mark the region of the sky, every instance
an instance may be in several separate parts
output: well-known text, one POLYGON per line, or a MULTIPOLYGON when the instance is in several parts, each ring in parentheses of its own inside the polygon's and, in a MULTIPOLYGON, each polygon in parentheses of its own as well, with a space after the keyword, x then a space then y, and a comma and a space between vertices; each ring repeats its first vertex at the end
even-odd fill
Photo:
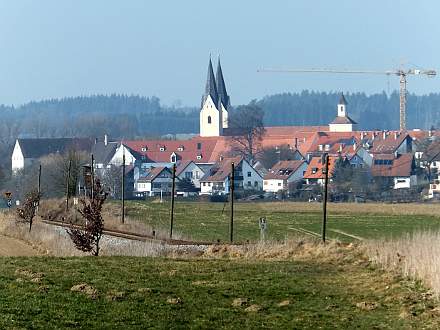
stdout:
MULTIPOLYGON (((198 106, 204 89, 209 55, 216 62, 220 54, 227 89, 233 105, 243 104, 270 94, 305 90, 359 92, 373 93, 398 89, 398 77, 359 75, 257 73, 260 68, 317 68, 387 70, 398 68, 403 64, 408 68, 440 69, 440 25, 438 21, 440 2, 435 0, 372 0, 364 1, 342 0, 280 0, 276 1, 226 0, 216 2, 203 0, 186 1, 106 0, 0 0, 0 103, 18 105, 35 100, 83 95, 121 93, 160 97, 162 104, 198 106)), ((431 79, 421 76, 408 78, 408 91, 420 94, 439 92, 439 77, 431 79)))

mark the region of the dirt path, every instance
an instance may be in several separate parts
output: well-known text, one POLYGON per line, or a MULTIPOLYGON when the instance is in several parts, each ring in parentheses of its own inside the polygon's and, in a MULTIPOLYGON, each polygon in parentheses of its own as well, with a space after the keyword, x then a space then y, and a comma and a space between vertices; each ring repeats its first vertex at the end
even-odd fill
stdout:
POLYGON ((34 249, 29 245, 24 242, 17 239, 4 236, 0 234, 0 256, 34 256, 39 255, 38 251, 34 249))

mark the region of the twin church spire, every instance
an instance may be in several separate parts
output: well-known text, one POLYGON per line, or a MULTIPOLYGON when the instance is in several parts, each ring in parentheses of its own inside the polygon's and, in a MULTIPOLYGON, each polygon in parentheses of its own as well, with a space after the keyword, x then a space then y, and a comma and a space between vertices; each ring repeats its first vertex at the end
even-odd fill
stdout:
POLYGON ((200 136, 219 136, 223 135, 223 129, 228 127, 228 111, 230 107, 230 99, 227 93, 219 57, 218 61, 216 74, 214 77, 214 72, 211 57, 209 60, 207 77, 205 89, 205 92, 202 98, 200 117, 200 136))

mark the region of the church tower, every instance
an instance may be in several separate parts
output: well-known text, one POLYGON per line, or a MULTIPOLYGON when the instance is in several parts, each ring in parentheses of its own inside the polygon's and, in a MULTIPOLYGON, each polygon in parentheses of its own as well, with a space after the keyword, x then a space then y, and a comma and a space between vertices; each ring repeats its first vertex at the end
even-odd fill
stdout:
POLYGON ((230 99, 227 93, 220 62, 220 58, 219 57, 218 61, 216 77, 218 97, 219 97, 218 108, 222 113, 222 127, 224 128, 228 128, 228 111, 230 107, 230 99))
POLYGON ((221 136, 223 133, 223 121, 221 107, 221 105, 219 109, 219 103, 221 103, 219 99, 219 95, 217 89, 217 85, 214 74, 211 59, 210 57, 209 61, 206 85, 205 88, 205 92, 202 98, 200 116, 200 136, 204 137, 217 136, 221 136))
POLYGON ((347 102, 345 98, 343 93, 342 93, 337 106, 337 116, 329 125, 329 131, 332 132, 351 132, 356 129, 355 128, 357 123, 348 116, 346 106, 347 106, 347 102))

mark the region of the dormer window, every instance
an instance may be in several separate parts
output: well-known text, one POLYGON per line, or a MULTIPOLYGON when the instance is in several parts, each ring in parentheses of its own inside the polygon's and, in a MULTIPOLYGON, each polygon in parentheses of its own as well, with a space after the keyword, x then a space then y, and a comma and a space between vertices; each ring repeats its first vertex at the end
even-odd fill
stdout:
POLYGON ((141 148, 142 153, 143 152, 145 152, 149 149, 146 147, 147 146, 141 148))
POLYGON ((176 149, 179 151, 184 151, 184 146, 180 146, 176 149))
POLYGON ((330 150, 330 146, 331 145, 327 144, 325 146, 325 151, 329 151, 330 150))
POLYGON ((200 154, 198 155, 197 156, 196 158, 199 160, 202 159, 202 155, 200 154))
POLYGON ((177 156, 173 153, 170 158, 171 162, 172 163, 176 163, 177 160, 177 156))
POLYGON ((158 149, 162 152, 166 150, 165 146, 162 146, 158 149))
POLYGON ((319 152, 320 151, 323 151, 323 146, 321 143, 318 147, 319 152))

